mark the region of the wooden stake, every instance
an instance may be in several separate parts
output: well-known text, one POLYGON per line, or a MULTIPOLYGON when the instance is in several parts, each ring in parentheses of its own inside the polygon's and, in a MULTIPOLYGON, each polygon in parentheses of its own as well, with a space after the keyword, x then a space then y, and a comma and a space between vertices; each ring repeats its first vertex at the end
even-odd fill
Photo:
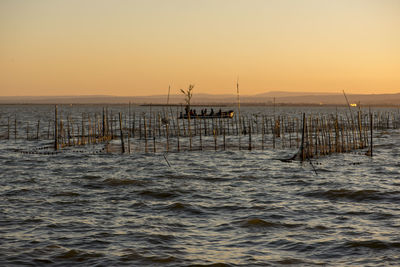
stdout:
POLYGON ((124 138, 123 135, 122 120, 122 115, 120 111, 119 113, 119 121, 120 133, 121 145, 121 149, 122 153, 126 153, 125 152, 124 138))
POLYGON ((373 115, 374 114, 370 113, 370 155, 372 158, 373 154, 373 115))
POLYGON ((214 142, 214 146, 216 152, 217 150, 217 134, 215 128, 213 130, 214 142))
POLYGON ((9 141, 10 137, 10 117, 8 117, 8 125, 7 138, 9 141))
POLYGON ((146 119, 144 115, 144 130, 145 146, 145 153, 148 153, 148 147, 147 132, 147 128, 146 119))
POLYGON ((38 120, 37 127, 36 139, 39 140, 40 134, 40 120, 38 120))
POLYGON ((59 146, 58 141, 58 108, 56 104, 55 106, 55 115, 54 132, 54 150, 56 150, 57 151, 59 146))
POLYGON ((250 121, 248 127, 249 131, 248 129, 249 133, 249 139, 248 150, 251 151, 252 149, 252 129, 250 121))

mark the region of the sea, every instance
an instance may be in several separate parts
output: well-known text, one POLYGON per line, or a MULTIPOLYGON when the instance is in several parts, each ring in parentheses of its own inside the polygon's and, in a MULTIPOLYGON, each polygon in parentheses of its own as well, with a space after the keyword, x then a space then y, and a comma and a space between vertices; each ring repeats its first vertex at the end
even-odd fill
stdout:
MULTIPOLYGON (((235 149, 183 150, 170 152, 96 153, 91 145, 77 150, 62 150, 57 153, 28 153, 52 144, 50 139, 26 140, 24 131, 20 131, 19 138, 5 139, 8 118, 17 119, 22 126, 30 122, 33 129, 39 119, 43 124, 43 135, 46 135, 47 122, 54 118, 54 105, 0 105, 0 262, 0 266, 318 266, 400 266, 400 129, 375 130, 373 157, 366 156, 364 151, 328 155, 303 162, 296 161, 286 162, 280 161, 296 152, 296 148, 235 149)), ((338 111, 336 107, 242 107, 242 114, 273 114, 300 116, 303 112, 309 114, 331 114, 338 111)), ((65 105, 59 107, 60 112, 68 113, 79 118, 82 112, 102 113, 103 105, 65 105)), ((138 115, 163 107, 131 106, 138 115)), ((109 110, 127 112, 128 105, 108 105, 109 110)), ((399 112, 395 109, 374 107, 373 111, 399 112)), ((347 108, 339 108, 339 112, 348 112, 347 108)))

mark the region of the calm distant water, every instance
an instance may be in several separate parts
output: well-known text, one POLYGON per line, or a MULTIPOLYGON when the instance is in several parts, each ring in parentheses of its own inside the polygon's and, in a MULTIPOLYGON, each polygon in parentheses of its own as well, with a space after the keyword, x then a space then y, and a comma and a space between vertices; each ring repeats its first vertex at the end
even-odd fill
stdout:
MULTIPOLYGON (((400 258, 400 130, 375 132, 375 155, 372 159, 363 155, 365 151, 333 155, 313 160, 317 175, 309 163, 290 162, 286 163, 279 161, 293 154, 295 149, 274 149, 247 151, 187 151, 165 155, 171 167, 167 164, 163 153, 93 154, 89 148, 78 151, 66 151, 56 155, 22 154, 17 149, 45 146, 50 141, 0 140, 0 266, 32 265, 67 266, 75 265, 90 266, 177 266, 200 265, 233 266, 275 266, 291 264, 303 266, 325 265, 340 266, 374 266, 399 265, 400 258)), ((1 121, 18 111, 18 116, 35 122, 39 117, 44 120, 51 118, 52 106, 0 106, 1 121)), ((299 114, 303 111, 318 113, 333 111, 321 109, 300 108, 279 108, 280 114, 299 114)), ((101 111, 101 106, 78 106, 75 112, 101 111)), ((259 108, 243 108, 243 112, 265 114, 272 109, 259 108)), ((138 112, 148 111, 148 107, 136 107, 138 112)))

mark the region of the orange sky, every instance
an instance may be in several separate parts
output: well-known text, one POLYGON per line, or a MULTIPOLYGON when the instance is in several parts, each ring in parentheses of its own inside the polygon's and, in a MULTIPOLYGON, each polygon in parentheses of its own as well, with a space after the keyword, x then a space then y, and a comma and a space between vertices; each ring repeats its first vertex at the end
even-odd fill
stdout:
POLYGON ((122 95, 143 95, 166 94, 170 84, 174 94, 192 82, 196 85, 194 93, 235 93, 236 79, 238 75, 242 94, 254 94, 275 90, 298 91, 341 92, 344 88, 347 93, 400 93, 400 1, 396 0, 270 0, 144 0, 140 1, 110 0, 1 0, 0 5, 0 96, 45 95, 86 95, 95 94, 122 95))

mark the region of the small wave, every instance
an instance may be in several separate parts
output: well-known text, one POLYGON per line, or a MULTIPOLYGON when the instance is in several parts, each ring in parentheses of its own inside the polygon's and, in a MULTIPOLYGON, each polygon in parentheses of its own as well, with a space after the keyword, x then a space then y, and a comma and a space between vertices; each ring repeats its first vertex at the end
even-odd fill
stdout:
POLYGON ((65 192, 60 192, 53 194, 53 196, 58 197, 75 197, 80 195, 80 194, 75 192, 69 191, 63 191, 65 192))
POLYGON ((75 222, 69 221, 71 222, 65 221, 61 222, 51 223, 45 226, 48 228, 53 229, 64 229, 69 228, 67 229, 72 229, 77 232, 82 232, 90 230, 92 230, 92 228, 90 224, 82 222, 74 221, 75 222))
POLYGON ((308 227, 309 230, 322 231, 328 230, 329 228, 323 225, 316 225, 314 226, 308 227))
POLYGON ((294 228, 299 227, 302 225, 300 224, 294 224, 277 222, 267 221, 262 219, 256 218, 253 218, 242 221, 241 223, 240 223, 242 227, 249 228, 281 228, 279 227, 287 228, 294 228))
POLYGON ((140 191, 140 195, 145 196, 156 198, 165 199, 169 198, 173 198, 177 197, 177 195, 171 192, 165 192, 157 191, 145 190, 141 192, 140 191))
POLYGON ((131 185, 142 185, 146 183, 143 181, 127 179, 109 178, 103 181, 106 185, 113 186, 131 185))
POLYGON ((98 179, 102 177, 98 175, 97 175, 84 175, 79 178, 84 179, 89 179, 87 180, 98 179))
POLYGON ((64 252, 56 256, 55 258, 60 259, 76 261, 80 262, 94 258, 97 258, 105 256, 101 253, 90 252, 86 252, 79 250, 77 250, 73 249, 66 252, 64 252))
POLYGON ((166 263, 170 263, 177 262, 178 259, 172 256, 164 256, 166 257, 158 256, 148 256, 142 255, 139 253, 135 251, 130 251, 130 252, 120 257, 120 261, 126 262, 131 261, 138 261, 146 263, 160 263, 158 264, 166 263))
POLYGON ((227 204, 225 205, 213 206, 209 208, 210 211, 223 212, 232 212, 242 210, 248 208, 239 205, 235 205, 227 204))
POLYGON ((275 227, 279 225, 279 224, 273 222, 265 221, 261 219, 255 218, 247 220, 246 220, 242 222, 242 226, 247 227, 275 227))
POLYGON ((283 258, 283 259, 276 261, 275 262, 280 265, 296 265, 305 266, 320 265, 324 265, 326 264, 322 262, 318 262, 306 261, 301 259, 293 258, 283 258))
POLYGON ((303 260, 294 258, 286 258, 276 261, 276 263, 284 265, 291 265, 295 264, 296 265, 300 264, 305 263, 303 260))
POLYGON ((167 207, 168 210, 175 211, 180 211, 187 212, 195 214, 200 214, 204 213, 202 211, 198 209, 193 207, 192 205, 188 204, 182 204, 184 203, 176 202, 178 203, 174 203, 168 206, 167 207))
POLYGON ((21 184, 35 184, 36 183, 35 178, 29 178, 29 179, 22 181, 21 180, 21 184))
POLYGON ((54 262, 48 259, 36 258, 33 260, 36 264, 37 263, 40 265, 49 264, 53 264, 54 262))
MULTIPOLYGON (((294 180, 290 181, 290 179, 287 183, 287 185, 296 186, 307 186, 311 184, 309 181, 307 181, 300 179, 296 179, 298 180, 294 180)), ((299 178, 297 177, 290 177, 293 178, 299 178)))
POLYGON ((172 242, 175 240, 175 236, 171 234, 150 234, 152 235, 148 235, 146 239, 147 239, 148 242, 153 244, 154 245, 160 245, 169 246, 171 242, 172 242))
POLYGON ((56 205, 67 206, 82 206, 88 203, 90 203, 90 201, 86 199, 76 198, 71 198, 73 199, 65 200, 57 200, 52 202, 52 204, 56 205))
POLYGON ((187 265, 191 267, 193 266, 200 267, 230 267, 231 265, 224 263, 214 263, 210 264, 203 264, 187 265))
POLYGON ((392 214, 381 212, 377 212, 379 213, 373 213, 371 217, 375 220, 385 220, 394 218, 395 216, 396 215, 392 214))
POLYGON ((182 210, 186 208, 184 204, 178 202, 173 204, 172 204, 168 206, 168 209, 175 210, 182 210))
POLYGON ((349 241, 344 244, 348 247, 355 248, 363 247, 372 249, 377 250, 391 249, 396 248, 400 248, 400 242, 388 242, 377 240, 366 240, 358 241, 360 240, 355 240, 353 241, 349 241))
POLYGON ((4 194, 4 196, 21 196, 26 195, 31 192, 34 192, 34 190, 26 188, 21 188, 23 189, 17 189, 9 191, 4 194))
POLYGON ((359 190, 337 189, 325 191, 319 191, 309 192, 304 194, 305 196, 310 197, 324 198, 332 200, 342 199, 346 199, 354 201, 360 201, 391 199, 396 200, 400 198, 395 196, 400 194, 400 192, 383 192, 376 190, 359 190))
POLYGON ((25 219, 22 223, 22 224, 26 224, 35 223, 35 224, 43 222, 45 220, 43 220, 39 218, 28 218, 30 219, 25 219))

